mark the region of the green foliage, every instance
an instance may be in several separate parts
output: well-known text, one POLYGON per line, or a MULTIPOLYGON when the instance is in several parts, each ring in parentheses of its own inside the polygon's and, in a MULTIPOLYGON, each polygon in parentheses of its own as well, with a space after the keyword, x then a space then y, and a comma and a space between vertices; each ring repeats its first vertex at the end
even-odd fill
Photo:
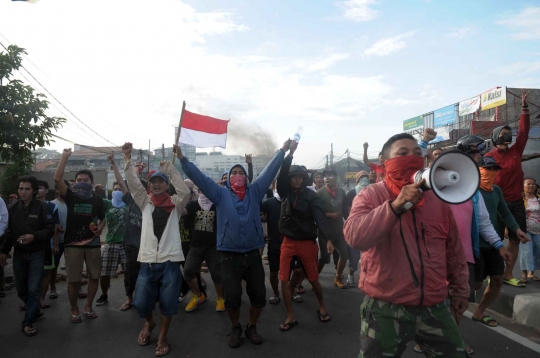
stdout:
POLYGON ((3 171, 0 176, 0 185, 1 191, 3 198, 8 198, 10 194, 17 194, 17 189, 18 185, 17 181, 21 176, 29 174, 30 171, 28 166, 23 163, 13 163, 7 165, 3 171))
POLYGON ((50 146, 52 132, 59 129, 65 119, 58 117, 49 117, 45 112, 49 105, 45 95, 38 93, 31 87, 18 80, 12 78, 14 71, 18 71, 21 66, 22 55, 27 53, 24 49, 11 45, 6 52, 0 52, 0 160, 7 162, 13 162, 24 168, 33 163, 32 152, 37 147, 50 146))

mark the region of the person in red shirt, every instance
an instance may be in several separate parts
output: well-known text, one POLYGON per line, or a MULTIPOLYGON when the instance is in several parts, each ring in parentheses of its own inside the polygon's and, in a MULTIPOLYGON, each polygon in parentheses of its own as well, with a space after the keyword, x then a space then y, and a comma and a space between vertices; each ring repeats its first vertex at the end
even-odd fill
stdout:
MULTIPOLYGON (((363 157, 363 161, 365 165, 369 166, 370 170, 376 174, 376 181, 378 182, 384 180, 385 172, 384 166, 373 163, 370 162, 368 158, 367 152, 369 145, 367 142, 363 144, 364 152, 363 157)), ((382 152, 380 152, 378 156, 378 159, 379 163, 382 163, 382 152)))
MULTIPOLYGON (((522 197, 522 185, 524 174, 521 164, 522 156, 528 139, 530 127, 530 117, 527 100, 528 93, 522 88, 522 111, 520 118, 519 127, 515 143, 511 146, 508 145, 512 142, 512 129, 508 126, 501 126, 494 129, 491 138, 495 148, 485 155, 494 158, 501 168, 498 172, 495 182, 501 189, 508 208, 514 217, 522 231, 526 232, 526 216, 524 204, 522 197)), ((503 277, 504 283, 518 287, 525 287, 525 283, 513 277, 513 269, 518 258, 520 241, 516 234, 509 230, 509 239, 508 250, 512 255, 512 259, 506 266, 503 277)), ((506 227, 503 222, 499 218, 499 225, 501 237, 504 237, 504 231, 506 227)))

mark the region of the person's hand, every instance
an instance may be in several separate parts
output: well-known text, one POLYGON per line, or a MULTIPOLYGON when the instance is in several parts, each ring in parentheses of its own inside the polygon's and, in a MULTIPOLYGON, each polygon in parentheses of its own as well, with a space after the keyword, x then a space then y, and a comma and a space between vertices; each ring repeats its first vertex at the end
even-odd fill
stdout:
POLYGON ((525 107, 528 105, 527 100, 529 93, 524 91, 526 90, 525 89, 521 89, 521 91, 522 97, 521 95, 522 102, 522 106, 525 107))
POLYGON ((326 217, 333 219, 339 219, 340 213, 338 212, 334 212, 336 213, 326 213, 326 217))
POLYGON ((101 184, 96 184, 94 188, 95 191, 100 190, 104 189, 103 188, 103 185, 101 184))
POLYGON ((267 222, 267 219, 266 214, 265 214, 261 212, 260 215, 261 221, 263 222, 267 222))
POLYGON ((507 264, 510 263, 511 259, 512 259, 512 255, 505 247, 501 247, 499 250, 500 255, 507 264))
POLYGON ((103 229, 101 229, 98 227, 99 228, 95 228, 97 229, 93 231, 94 235, 96 236, 100 236, 102 232, 103 229))
POLYGON ((252 154, 245 154, 245 160, 248 165, 251 165, 252 163, 252 154))
POLYGON ((63 227, 64 226, 59 226, 58 231, 58 233, 65 233, 65 231, 63 227))
POLYGON ((283 145, 281 149, 286 153, 287 153, 288 149, 289 151, 291 139, 290 138, 286 140, 283 145))
POLYGON ((291 157, 296 150, 298 146, 298 142, 294 141, 292 141, 290 142, 289 151, 290 149, 289 155, 291 155, 291 157))
POLYGON ((330 255, 331 254, 333 253, 335 249, 333 244, 332 242, 328 240, 327 243, 326 248, 327 246, 327 251, 330 255))
POLYGON ((365 142, 363 145, 364 150, 367 150, 369 146, 368 142, 365 142))
POLYGON ((69 148, 65 149, 64 149, 62 153, 62 157, 67 159, 68 158, 69 158, 72 153, 72 150, 69 148))
POLYGON ((126 142, 121 148, 123 153, 126 158, 131 158, 131 156, 133 148, 132 143, 128 142, 126 142))
POLYGON ((451 303, 454 310, 461 315, 466 311, 469 305, 468 299, 463 297, 453 296, 451 298, 451 303))
POLYGON ((526 244, 524 243, 530 242, 530 240, 528 236, 520 229, 518 227, 518 231, 517 229, 516 233, 521 243, 526 244))
POLYGON ((376 183, 376 179, 377 179, 376 173, 375 171, 371 171, 368 175, 369 179, 371 183, 376 183))
POLYGON ((430 128, 426 128, 424 131, 423 136, 423 140, 427 142, 429 142, 435 139, 437 134, 437 133, 434 129, 430 128))
POLYGON ((420 188, 424 183, 426 179, 422 179, 420 182, 404 186, 401 191, 397 198, 390 204, 396 213, 400 213, 403 209, 404 205, 409 202, 415 205, 422 199, 424 195, 422 190, 420 188))
POLYGON ((114 154, 112 151, 111 153, 107 155, 107 159, 110 163, 110 164, 114 166, 115 165, 116 165, 115 161, 114 160, 114 154))
POLYGON ((175 153, 178 159, 182 159, 184 156, 181 149, 179 145, 173 145, 173 153, 175 153))
POLYGON ((60 249, 59 250, 59 245, 54 245, 53 250, 53 254, 56 255, 59 253, 60 249))
POLYGON ((142 163, 141 166, 143 169, 148 167, 147 163, 142 163))
POLYGON ((5 254, 0 254, 0 265, 2 266, 6 266, 7 264, 7 255, 5 254))
POLYGON ((17 240, 20 244, 27 245, 33 242, 34 240, 34 235, 28 234, 20 236, 18 240, 17 240))
POLYGON ((167 162, 167 160, 164 160, 160 161, 160 168, 162 168, 167 162))

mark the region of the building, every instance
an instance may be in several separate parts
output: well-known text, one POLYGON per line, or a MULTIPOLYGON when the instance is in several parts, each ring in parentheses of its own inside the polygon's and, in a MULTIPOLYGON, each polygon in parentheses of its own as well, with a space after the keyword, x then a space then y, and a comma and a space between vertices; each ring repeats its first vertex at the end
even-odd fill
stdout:
MULTIPOLYGON (((154 156, 159 159, 162 160, 170 160, 172 157, 172 147, 165 147, 163 146, 154 150, 154 156)), ((190 145, 180 144, 180 147, 182 151, 183 155, 191 161, 195 161, 196 157, 195 156, 196 151, 196 147, 190 145)))
MULTIPOLYGON (((247 165, 245 161, 245 157, 242 155, 226 155, 221 152, 196 152, 194 163, 200 168, 202 172, 216 181, 220 180, 223 173, 229 170, 234 164, 241 164, 245 166, 247 171, 247 165)), ((252 156, 254 176, 256 178, 272 158, 262 155, 252 156)))

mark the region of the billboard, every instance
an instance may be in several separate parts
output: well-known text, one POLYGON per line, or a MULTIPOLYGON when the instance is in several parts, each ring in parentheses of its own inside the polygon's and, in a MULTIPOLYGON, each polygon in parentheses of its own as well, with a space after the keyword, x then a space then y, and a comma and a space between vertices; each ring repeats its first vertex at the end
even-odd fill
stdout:
POLYGON ((439 128, 436 130, 437 134, 436 138, 433 140, 428 143, 430 144, 434 144, 445 141, 450 140, 450 130, 453 128, 449 126, 450 127, 443 127, 439 128))
POLYGON ((477 96, 472 98, 459 102, 459 117, 463 116, 476 112, 480 107, 480 96, 477 96))
POLYGON ((423 116, 421 115, 416 117, 408 119, 403 121, 403 129, 405 132, 417 129, 423 129, 424 127, 424 123, 423 116))
POLYGON ((496 88, 482 94, 481 97, 481 110, 485 110, 496 107, 506 104, 506 87, 502 87, 500 88, 496 88))
POLYGON ((434 126, 435 128, 444 126, 455 123, 456 121, 456 115, 455 104, 453 104, 448 106, 434 111, 434 126))

